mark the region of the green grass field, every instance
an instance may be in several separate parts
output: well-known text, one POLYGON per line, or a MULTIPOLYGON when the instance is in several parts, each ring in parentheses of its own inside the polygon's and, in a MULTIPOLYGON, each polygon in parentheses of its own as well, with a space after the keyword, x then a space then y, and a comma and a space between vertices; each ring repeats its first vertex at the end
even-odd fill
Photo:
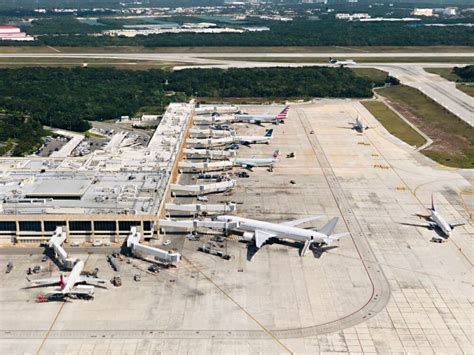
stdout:
POLYGON ((378 101, 362 101, 363 106, 367 108, 378 121, 393 135, 411 145, 411 146, 420 147, 426 142, 424 138, 382 102, 378 101))
POLYGON ((414 88, 399 85, 380 89, 377 89, 377 93, 387 98, 395 109, 433 140, 433 144, 421 152, 427 156, 441 164, 452 167, 463 168, 474 168, 474 128, 433 101, 414 88))
POLYGON ((461 78, 454 73, 453 72, 452 68, 424 68, 425 71, 430 73, 439 75, 447 80, 455 82, 461 80, 461 78))
POLYGON ((372 68, 354 68, 352 69, 351 69, 357 76, 366 78, 374 82, 383 82, 387 79, 388 73, 384 71, 372 68))
POLYGON ((458 84, 456 85, 457 89, 462 91, 468 95, 469 95, 472 97, 474 97, 474 85, 458 84))

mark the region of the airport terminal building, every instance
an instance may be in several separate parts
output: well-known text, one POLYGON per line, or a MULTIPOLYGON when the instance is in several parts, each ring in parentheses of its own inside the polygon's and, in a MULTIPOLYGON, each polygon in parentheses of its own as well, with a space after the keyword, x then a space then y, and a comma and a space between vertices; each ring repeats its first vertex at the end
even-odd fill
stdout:
MULTIPOLYGON (((194 104, 173 103, 169 106, 158 127, 147 144, 138 144, 125 132, 119 132, 112 136, 106 146, 85 156, 70 156, 71 145, 67 144, 58 152, 47 157, 32 156, 23 158, 0 158, 0 243, 4 244, 41 241, 49 239, 59 225, 64 228, 69 238, 90 242, 97 240, 117 242, 126 238, 134 226, 139 227, 144 238, 150 238, 156 231, 155 223, 158 219, 163 205, 169 195, 169 184, 176 178, 177 170, 176 164, 194 111, 194 104), (60 153, 62 149, 69 150, 62 157, 60 153)), ((76 139, 74 145, 80 144, 80 139, 76 139)))

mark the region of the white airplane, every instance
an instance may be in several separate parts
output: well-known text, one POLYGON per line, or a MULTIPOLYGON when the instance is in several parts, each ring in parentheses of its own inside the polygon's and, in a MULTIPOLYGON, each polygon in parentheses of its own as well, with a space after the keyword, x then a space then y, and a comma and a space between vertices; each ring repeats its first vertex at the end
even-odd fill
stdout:
POLYGON ((329 58, 329 64, 336 66, 338 66, 342 67, 348 65, 356 65, 357 63, 353 60, 352 59, 346 60, 338 60, 334 58, 329 58))
POLYGON ((251 169, 255 167, 262 167, 273 166, 274 163, 278 161, 279 150, 276 150, 273 154, 271 158, 237 158, 233 160, 234 167, 235 166, 239 166, 247 169, 251 169))
POLYGON ((93 297, 94 293, 94 286, 105 288, 106 280, 96 278, 88 276, 80 276, 84 268, 84 261, 78 261, 74 266, 69 276, 65 278, 62 274, 58 277, 32 280, 26 278, 30 284, 27 288, 31 288, 55 286, 59 286, 59 288, 47 294, 48 297, 55 297, 62 299, 68 297, 88 298, 89 299, 93 297))
MULTIPOLYGON (((402 223, 404 224, 417 226, 424 227, 430 229, 436 229, 440 231, 446 238, 449 238, 453 230, 457 226, 465 225, 465 221, 448 222, 443 218, 435 208, 433 194, 431 197, 431 207, 427 209, 430 215, 417 214, 417 216, 426 220, 427 220, 427 224, 422 224, 402 223)), ((438 238, 434 238, 433 241, 443 241, 442 239, 438 238)))
POLYGON ((267 129, 264 136, 234 136, 234 143, 242 144, 243 145, 247 145, 259 143, 264 143, 269 144, 271 139, 273 138, 273 129, 267 129))
POLYGON ((369 127, 364 124, 359 118, 360 117, 357 117, 355 123, 353 125, 353 129, 357 131, 362 133, 363 132, 369 128, 369 127))
POLYGON ((318 246, 329 245, 350 233, 332 234, 332 233, 338 221, 338 217, 331 219, 323 228, 318 231, 296 227, 299 225, 320 218, 316 216, 307 217, 300 219, 279 223, 272 223, 245 218, 228 215, 217 216, 217 220, 230 223, 234 223, 237 225, 236 230, 244 232, 243 236, 246 241, 254 241, 257 248, 259 248, 268 240, 272 238, 285 239, 290 239, 296 241, 303 242, 304 246, 300 256, 304 256, 308 250, 313 244, 318 246))
POLYGON ((240 122, 253 123, 257 124, 266 123, 282 123, 287 117, 289 110, 290 106, 286 106, 279 114, 260 114, 256 115, 246 114, 235 114, 235 121, 240 122))

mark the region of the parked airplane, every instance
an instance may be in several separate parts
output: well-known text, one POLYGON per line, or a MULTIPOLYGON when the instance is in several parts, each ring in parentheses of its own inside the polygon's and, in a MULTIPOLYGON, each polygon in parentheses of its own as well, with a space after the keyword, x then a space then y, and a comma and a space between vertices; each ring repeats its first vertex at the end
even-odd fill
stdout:
POLYGON ((279 114, 259 114, 255 115, 247 114, 235 114, 235 121, 240 122, 253 123, 257 124, 266 123, 282 123, 287 117, 289 110, 290 106, 286 106, 279 114))
POLYGON ((331 219, 322 229, 318 231, 296 227, 299 225, 320 218, 316 216, 307 217, 300 219, 279 223, 273 223, 233 216, 225 215, 216 217, 219 221, 236 223, 236 230, 244 232, 243 237, 248 241, 254 241, 257 248, 260 248, 267 240, 272 238, 283 239, 290 239, 296 241, 303 242, 304 246, 301 252, 301 256, 304 256, 310 247, 314 245, 320 246, 325 245, 329 245, 350 233, 332 234, 335 227, 338 221, 338 217, 331 219))
POLYGON ((234 143, 242 144, 243 145, 247 145, 259 143, 264 143, 269 144, 270 141, 273 137, 273 129, 267 129, 264 136, 234 136, 234 143))
MULTIPOLYGON (((450 237, 451 233, 456 226, 460 226, 465 224, 465 222, 457 221, 448 223, 439 213, 435 208, 433 194, 431 197, 431 207, 426 209, 430 215, 417 214, 417 216, 426 220, 427 220, 427 224, 422 224, 402 223, 404 224, 423 227, 430 229, 435 229, 441 232, 446 238, 450 237)), ((442 241, 442 239, 438 238, 434 238, 435 241, 442 241)))
POLYGON ((250 170, 255 167, 265 167, 270 166, 272 167, 274 163, 278 161, 279 150, 276 150, 270 158, 254 158, 256 157, 248 158, 237 158, 233 160, 234 167, 235 166, 239 166, 250 170))
POLYGON ((357 64, 354 60, 348 59, 350 60, 338 60, 334 58, 329 58, 329 64, 336 66, 340 66, 341 67, 349 65, 355 65, 357 64))
POLYGON ((84 261, 78 261, 74 266, 69 276, 65 278, 62 274, 58 277, 32 280, 26 278, 30 284, 27 288, 45 287, 52 286, 59 286, 59 288, 47 294, 48 298, 56 298, 63 299, 67 297, 87 298, 89 299, 93 297, 94 293, 94 286, 106 288, 106 280, 96 278, 88 276, 80 276, 84 268, 84 261))
POLYGON ((357 131, 362 133, 364 131, 368 129, 369 127, 364 124, 359 118, 360 117, 357 117, 355 123, 353 125, 353 129, 357 131))

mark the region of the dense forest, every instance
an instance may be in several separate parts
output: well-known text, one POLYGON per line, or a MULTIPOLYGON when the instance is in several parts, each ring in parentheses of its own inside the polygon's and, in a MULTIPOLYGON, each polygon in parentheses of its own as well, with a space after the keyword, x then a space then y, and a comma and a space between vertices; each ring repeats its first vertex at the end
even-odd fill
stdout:
POLYGON ((0 155, 7 153, 16 156, 27 154, 32 152, 42 144, 42 137, 46 134, 41 124, 36 120, 22 115, 14 114, 0 114, 0 155))
POLYGON ((356 76, 352 70, 345 68, 306 67, 304 68, 266 68, 244 69, 192 69, 177 71, 155 70, 142 71, 124 70, 109 68, 25 68, 0 70, 0 108, 9 112, 19 112, 26 114, 46 125, 79 131, 83 131, 89 128, 89 120, 100 120, 117 118, 123 115, 133 115, 144 107, 152 107, 159 112, 172 100, 182 100, 194 95, 219 98, 234 97, 299 98, 318 97, 370 97, 372 85, 384 83, 373 83, 367 78, 356 76), (169 92, 177 92, 177 95, 169 96, 169 92))
MULTIPOLYGON (((453 45, 474 45, 474 36, 472 36, 472 28, 463 26, 426 26, 422 23, 390 22, 352 22, 332 20, 319 20, 298 19, 290 22, 266 21, 258 21, 251 24, 264 25, 270 27, 271 31, 236 33, 197 34, 188 33, 139 36, 133 38, 100 36, 93 36, 89 34, 117 26, 113 26, 114 21, 105 21, 104 26, 94 26, 85 24, 71 18, 66 17, 47 20, 35 20, 32 27, 24 27, 25 31, 33 35, 41 34, 35 42, 25 43, 25 45, 80 46, 130 46, 163 47, 189 46, 193 47, 206 46, 353 46, 416 46, 453 45)), ((14 44, 4 40, 0 45, 8 46, 14 44)))
POLYGON ((463 80, 461 81, 468 82, 474 82, 474 65, 467 65, 469 66, 461 67, 457 67, 453 68, 453 72, 463 80))

